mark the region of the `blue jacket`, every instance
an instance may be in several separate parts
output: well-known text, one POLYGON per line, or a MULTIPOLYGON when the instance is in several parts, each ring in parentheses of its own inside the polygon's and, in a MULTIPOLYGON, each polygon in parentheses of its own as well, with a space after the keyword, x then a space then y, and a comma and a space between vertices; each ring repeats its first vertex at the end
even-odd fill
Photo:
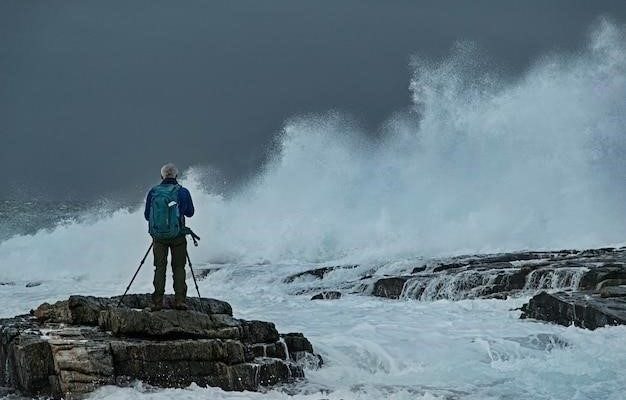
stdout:
MULTIPOLYGON (((185 217, 192 217, 195 211, 191 196, 189 191, 185 188, 181 186, 180 190, 178 192, 178 205, 181 217, 182 226, 185 226, 185 217)), ((146 204, 144 214, 146 221, 150 220, 149 219, 152 196, 152 188, 148 194, 146 200, 146 204)), ((174 178, 165 178, 161 183, 161 185, 178 184, 177 180, 174 178)))

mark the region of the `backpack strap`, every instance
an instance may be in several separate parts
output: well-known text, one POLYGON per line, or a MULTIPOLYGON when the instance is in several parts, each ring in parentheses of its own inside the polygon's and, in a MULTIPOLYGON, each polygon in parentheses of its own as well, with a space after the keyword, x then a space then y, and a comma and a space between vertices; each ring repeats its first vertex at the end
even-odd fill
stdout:
POLYGON ((181 209, 180 208, 181 204, 180 203, 180 195, 179 193, 182 187, 181 185, 177 183, 174 190, 176 194, 176 198, 177 206, 179 210, 179 219, 181 228, 185 227, 184 220, 184 215, 181 209))

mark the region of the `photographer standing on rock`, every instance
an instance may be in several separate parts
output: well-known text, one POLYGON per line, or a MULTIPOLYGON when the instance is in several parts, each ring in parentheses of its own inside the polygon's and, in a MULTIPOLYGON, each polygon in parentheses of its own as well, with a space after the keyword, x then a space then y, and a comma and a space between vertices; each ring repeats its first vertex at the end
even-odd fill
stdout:
POLYGON ((165 289, 166 273, 168 257, 168 249, 171 253, 171 262, 173 278, 173 284, 175 295, 175 309, 180 310, 187 310, 185 302, 187 290, 185 268, 187 256, 187 241, 185 235, 185 217, 192 217, 195 212, 190 192, 177 182, 178 170, 174 164, 168 163, 161 168, 161 174, 162 182, 150 190, 147 196, 144 215, 149 224, 149 232, 153 239, 153 249, 155 272, 153 283, 155 288, 152 297, 153 305, 150 311, 160 311, 163 307, 163 300, 165 289))

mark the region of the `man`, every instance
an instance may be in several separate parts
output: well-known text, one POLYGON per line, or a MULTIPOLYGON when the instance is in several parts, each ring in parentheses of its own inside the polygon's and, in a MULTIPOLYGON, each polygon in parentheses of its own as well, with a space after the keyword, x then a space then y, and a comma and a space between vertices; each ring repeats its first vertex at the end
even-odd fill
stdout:
POLYGON ((174 164, 168 163, 161 168, 162 183, 151 189, 147 196, 144 215, 149 224, 149 230, 153 240, 153 249, 155 272, 153 283, 154 287, 152 311, 160 311, 163 307, 163 298, 165 289, 166 273, 168 257, 168 249, 171 253, 171 262, 173 277, 173 285, 175 293, 175 308, 179 310, 187 310, 185 302, 187 290, 185 269, 187 254, 187 243, 184 231, 185 225, 185 217, 192 217, 195 211, 190 193, 187 189, 177 183, 178 171, 174 164))

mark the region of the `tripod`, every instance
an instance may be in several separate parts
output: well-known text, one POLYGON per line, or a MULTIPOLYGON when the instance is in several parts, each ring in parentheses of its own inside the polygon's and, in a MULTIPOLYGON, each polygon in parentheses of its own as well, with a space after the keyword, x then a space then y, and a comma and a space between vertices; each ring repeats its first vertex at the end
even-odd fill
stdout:
MULTIPOLYGON (((145 261, 150 251, 153 247, 153 243, 151 243, 140 263, 124 293, 121 297, 118 303, 117 307, 121 306, 124 298, 128 292, 131 286, 139 272, 145 261)), ((192 275, 197 293, 199 298, 201 298, 197 282, 193 268, 192 263, 190 259, 188 251, 186 253, 186 257, 189 264, 192 275)), ((184 235, 191 235, 195 247, 199 246, 198 245, 198 241, 201 238, 195 234, 191 229, 185 228, 184 235)))

